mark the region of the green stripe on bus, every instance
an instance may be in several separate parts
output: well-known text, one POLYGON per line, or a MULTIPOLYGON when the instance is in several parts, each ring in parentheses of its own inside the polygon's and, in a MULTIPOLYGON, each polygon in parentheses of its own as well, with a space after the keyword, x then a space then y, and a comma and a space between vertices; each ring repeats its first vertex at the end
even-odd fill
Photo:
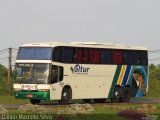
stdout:
POLYGON ((120 72, 121 72, 122 65, 117 65, 116 71, 114 76, 110 90, 108 98, 112 98, 113 92, 118 80, 120 72))
POLYGON ((50 100, 50 92, 48 91, 49 92, 45 92, 35 91, 37 92, 29 91, 15 91, 14 94, 17 99, 37 99, 46 100, 50 100), (28 95, 33 96, 31 98, 29 97, 28 96, 28 95))

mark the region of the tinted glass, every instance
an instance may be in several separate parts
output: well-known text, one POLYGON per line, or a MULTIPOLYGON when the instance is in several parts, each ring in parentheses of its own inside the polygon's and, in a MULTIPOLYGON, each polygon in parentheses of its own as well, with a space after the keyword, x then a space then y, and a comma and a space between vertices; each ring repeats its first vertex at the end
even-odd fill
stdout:
POLYGON ((50 60, 51 58, 52 52, 52 48, 48 48, 38 47, 40 48, 34 47, 21 47, 19 50, 18 54, 17 59, 22 60, 50 60))
POLYGON ((63 47, 56 47, 55 49, 54 47, 54 51, 53 54, 54 52, 53 57, 53 61, 59 62, 63 62, 63 47))
POLYGON ((138 65, 147 65, 148 63, 148 56, 146 51, 135 51, 135 64, 138 65))
POLYGON ((124 52, 123 50, 123 62, 124 64, 128 64, 133 65, 134 63, 134 51, 125 50, 124 52))
POLYGON ((16 64, 16 78, 15 83, 19 83, 32 84, 47 84, 48 80, 49 72, 49 64, 30 64, 24 63, 26 64, 16 64))
POLYGON ((100 64, 101 60, 101 50, 99 49, 90 49, 89 52, 90 59, 90 63, 96 64, 100 64))
POLYGON ((105 50, 101 50, 101 64, 111 64, 112 62, 112 54, 111 50, 103 49, 105 50))
POLYGON ((113 53, 113 63, 116 64, 123 64, 122 51, 120 50, 114 50, 113 53))
POLYGON ((75 49, 75 48, 64 47, 64 62, 67 63, 74 63, 75 49))

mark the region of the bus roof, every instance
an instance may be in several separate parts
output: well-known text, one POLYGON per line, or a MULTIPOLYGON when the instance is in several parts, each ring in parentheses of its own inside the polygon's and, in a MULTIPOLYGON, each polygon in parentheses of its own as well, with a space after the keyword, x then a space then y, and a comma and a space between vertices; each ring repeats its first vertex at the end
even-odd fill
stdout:
POLYGON ((108 48, 112 49, 110 48, 119 49, 123 49, 138 50, 147 50, 147 48, 146 47, 138 46, 130 46, 119 44, 106 43, 94 42, 67 42, 69 43, 65 42, 48 42, 44 43, 33 43, 23 44, 19 46, 22 47, 50 47, 63 46, 78 47, 94 48, 108 48))

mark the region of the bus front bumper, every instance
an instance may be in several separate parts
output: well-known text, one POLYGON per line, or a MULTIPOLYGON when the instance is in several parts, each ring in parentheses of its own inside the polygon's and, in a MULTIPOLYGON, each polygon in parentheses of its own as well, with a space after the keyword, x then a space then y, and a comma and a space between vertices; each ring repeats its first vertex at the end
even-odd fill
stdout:
POLYGON ((15 98, 20 99, 37 99, 46 100, 50 100, 50 94, 49 90, 48 92, 34 91, 15 91, 14 94, 15 98))

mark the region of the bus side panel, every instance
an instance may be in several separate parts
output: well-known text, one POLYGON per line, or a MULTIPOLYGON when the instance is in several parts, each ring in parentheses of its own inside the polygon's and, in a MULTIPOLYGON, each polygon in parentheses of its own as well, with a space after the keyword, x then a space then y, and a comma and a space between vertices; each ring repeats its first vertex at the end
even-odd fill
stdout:
MULTIPOLYGON (((82 64, 84 65, 80 65, 80 67, 88 68, 88 72, 85 73, 81 72, 76 72, 70 71, 70 65, 66 66, 65 69, 68 70, 66 73, 68 75, 64 81, 67 85, 69 83, 72 89, 72 98, 75 99, 81 99, 98 98, 107 98, 107 96, 109 93, 109 92, 113 78, 116 68, 116 66, 114 65, 91 65, 85 64, 87 65, 82 64)), ((73 67, 77 65, 72 65, 72 68, 75 68, 73 67)))
MULTIPOLYGON (((129 86, 131 88, 132 92, 132 96, 135 97, 139 97, 145 95, 146 95, 146 94, 148 87, 148 66, 144 66, 128 65, 117 65, 117 66, 114 76, 112 83, 112 86, 111 86, 108 98, 112 98, 115 86, 120 86, 124 88, 125 86, 129 86)), ((123 94, 124 96, 124 93, 123 94)))
POLYGON ((135 97, 140 97, 146 95, 148 90, 148 66, 138 66, 134 65, 133 67, 132 65, 131 75, 130 73, 129 79, 127 85, 128 83, 131 87, 132 85, 132 96, 135 97))

